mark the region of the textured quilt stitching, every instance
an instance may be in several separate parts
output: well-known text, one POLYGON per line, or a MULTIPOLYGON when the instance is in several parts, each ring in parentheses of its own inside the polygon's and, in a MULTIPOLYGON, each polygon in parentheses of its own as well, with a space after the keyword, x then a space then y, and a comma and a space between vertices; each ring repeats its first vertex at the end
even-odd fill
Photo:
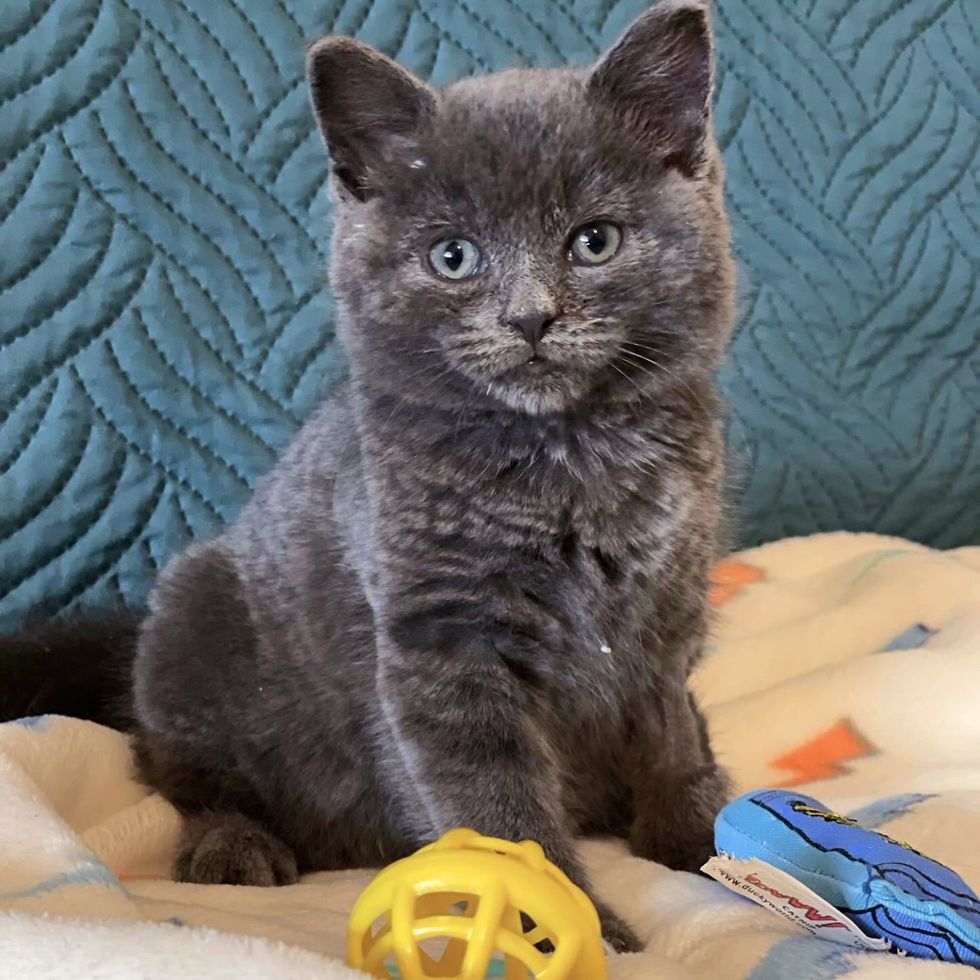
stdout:
POLYGON ((256 312, 264 318, 266 312, 252 285, 223 247, 214 241, 195 221, 181 214, 164 198, 150 187, 133 169, 126 161, 111 138, 98 114, 93 114, 93 121, 116 164, 135 185, 167 211, 178 223, 188 228, 211 247, 221 258, 225 267, 240 284, 254 306, 256 312))
POLYGON ((0 520, 0 542, 4 542, 18 533, 33 521, 57 499, 76 475, 80 464, 91 444, 92 433, 89 427, 84 440, 79 441, 76 450, 65 459, 61 469, 56 478, 42 495, 36 498, 32 505, 15 520, 0 520))
MULTIPOLYGON (((976 71, 965 58, 959 53, 959 46, 952 34, 949 31, 947 26, 944 21, 940 26, 943 36, 956 64, 960 67, 976 88, 980 89, 980 71, 976 71)), ((972 30, 967 22, 968 29, 972 30)))
POLYGON ((109 252, 115 229, 111 224, 107 224, 105 237, 88 268, 84 277, 76 276, 78 281, 72 284, 66 295, 53 306, 48 309, 42 307, 40 312, 34 319, 25 321, 11 334, 4 337, 0 343, 0 353, 26 337, 49 321, 83 293, 89 282, 102 267, 109 252))
POLYGON ((980 123, 980 108, 972 106, 969 102, 958 98, 954 90, 948 83, 943 73, 942 67, 928 49, 928 46, 922 46, 921 50, 926 58, 932 66, 943 87, 957 98, 957 104, 959 108, 972 118, 975 122, 980 123))
MULTIPOLYGON (((949 285, 954 259, 953 249, 950 247, 946 249, 946 259, 939 275, 931 285, 931 294, 926 296, 921 303, 911 309, 910 321, 916 325, 927 322, 929 316, 939 303, 949 285)), ((908 329, 899 323, 890 333, 883 345, 875 345, 865 354, 866 358, 873 359, 877 363, 884 361, 892 351, 907 339, 908 329)), ((896 396, 900 393, 893 390, 892 395, 896 396)), ((926 235, 925 240, 931 240, 931 236, 926 235)))
POLYGON ((802 163, 811 183, 815 182, 810 164, 806 161, 806 155, 792 131, 781 119, 781 114, 765 96, 758 92, 752 80, 735 68, 727 68, 728 74, 739 81, 750 95, 751 99, 746 100, 745 112, 742 117, 748 114, 752 107, 752 102, 758 102, 770 115, 774 122, 786 136, 788 141, 796 156, 802 163))
POLYGON ((92 395, 74 364, 69 366, 69 370, 84 394, 88 403, 105 425, 135 454, 163 473, 182 487, 210 513, 217 522, 223 522, 224 517, 212 502, 179 474, 163 462, 152 455, 123 433, 92 395))
MULTIPOLYGON (((837 451, 822 439, 809 432, 789 413, 781 413, 782 420, 786 426, 795 429, 807 440, 821 450, 840 465, 842 474, 852 486, 856 493, 860 493, 860 487, 856 480, 844 464, 837 451)), ((800 394, 777 366, 771 361, 764 346, 753 337, 758 356, 768 368, 772 376, 777 379, 789 394, 795 395, 797 399, 809 402, 809 397, 800 398, 800 394)), ((820 477, 812 476, 813 482, 818 484, 827 496, 837 505, 841 516, 846 515, 847 508, 831 488, 824 483, 820 477)), ((865 451, 870 454, 870 447, 864 444, 859 436, 845 430, 844 434, 856 439, 865 451)), ((820 411, 820 406, 810 402, 810 407, 815 411, 820 411)), ((749 385, 761 396, 750 380, 749 385)), ((828 422, 839 428, 829 417, 828 422)), ((879 475, 885 476, 882 470, 879 475)))
POLYGON ((966 175, 973 165, 980 146, 980 131, 974 140, 959 169, 938 191, 924 197, 922 203, 919 207, 917 216, 913 218, 900 245, 893 263, 893 271, 897 273, 907 243, 917 230, 922 221, 926 219, 940 207, 956 186, 966 175))
POLYGON ((731 34, 759 63, 763 65, 774 79, 778 81, 787 93, 792 97, 797 109, 810 123, 824 153, 830 155, 831 151, 825 135, 815 116, 811 113, 800 93, 772 64, 765 56, 760 54, 749 41, 745 35, 736 29, 732 23, 724 16, 721 6, 716 9, 716 15, 731 34))
MULTIPOLYGON (((933 213, 939 221, 947 235, 954 244, 955 248, 963 260, 969 265, 975 264, 977 260, 975 255, 968 253, 944 217, 941 209, 936 209, 933 213)), ((976 291, 978 282, 975 277, 971 282, 971 294, 976 291)), ((975 232, 980 230, 977 225, 967 218, 967 220, 975 232)), ((963 314, 964 310, 958 310, 956 314, 953 318, 954 322, 963 314)), ((965 215, 959 215, 962 217, 968 217, 965 215)))
MULTIPOLYGON (((839 382, 819 367, 812 355, 812 348, 809 352, 799 345, 794 335, 792 328, 785 330, 784 337, 785 341, 792 349, 800 363, 808 363, 808 367, 822 382, 828 392, 834 392, 839 382)), ((871 414, 858 405, 863 421, 868 425, 877 429, 883 437, 889 439, 896 451, 903 451, 902 443, 871 414)), ((884 481, 887 476, 871 446, 865 443, 862 447, 879 477, 884 481)), ((774 375, 792 396, 798 397, 800 393, 785 374, 773 366, 774 375)), ((788 297, 779 293, 780 302, 786 305, 794 315, 798 323, 806 322, 804 316, 788 297)), ((779 322, 781 319, 776 311, 771 297, 767 296, 770 309, 769 318, 771 322, 779 322)), ((805 397, 814 412, 822 412, 822 408, 805 397)), ((772 363, 761 344, 761 355, 768 364, 772 363)), ((841 432, 851 436, 850 430, 843 430, 838 427, 841 432)))
MULTIPOLYGON (((882 117, 887 118, 899 104, 910 79, 914 63, 914 52, 906 49, 907 63, 902 82, 891 102, 876 114, 869 117, 853 136, 838 152, 837 159, 830 171, 822 189, 825 198, 834 186, 837 179, 843 172, 844 164, 851 154, 881 122, 882 117)), ((846 214, 852 210, 855 201, 869 181, 869 177, 866 173, 864 183, 856 185, 851 200, 845 199, 842 210, 846 214)), ((928 112, 923 117, 923 127, 928 119, 928 112)), ((906 133, 906 143, 910 141, 906 133)))
POLYGON ((36 412, 37 416, 36 421, 26 428, 5 459, 0 460, 0 478, 10 470, 18 461, 33 441, 44 423, 58 386, 57 379, 50 379, 48 387, 36 412))
MULTIPOLYGON (((918 169, 914 171, 901 183, 896 182, 882 201, 878 213, 872 223, 869 237, 873 240, 877 235, 884 221, 898 201, 904 197, 910 187, 917 183, 925 173, 931 170, 953 145, 953 138, 956 129, 955 120, 953 125, 946 127, 945 139, 932 154, 918 169)), ((930 104, 935 105, 936 99, 934 85, 930 104)), ((954 106, 954 113, 958 113, 958 107, 954 106)))
POLYGON ((172 493, 172 497, 177 517, 182 529, 185 539, 189 541, 194 539, 195 535, 189 518, 181 501, 180 496, 176 489, 171 487, 172 493))
MULTIPOLYGON (((199 124, 192 113, 182 103, 178 95, 171 85, 154 51, 150 48, 149 53, 160 75, 161 81, 188 122, 198 135, 229 165, 256 191, 269 203, 278 209, 290 223, 299 236, 303 238, 308 245, 315 249, 319 247, 309 231, 283 202, 280 198, 275 196, 237 161, 224 150, 199 124)), ((294 90, 302 85, 302 79, 289 88, 294 90)))
POLYGON ((162 566, 162 562, 154 554, 149 540, 144 538, 138 542, 138 546, 145 556, 149 565, 152 567, 154 572, 158 572, 162 566))
POLYGON ((182 0, 170 0, 188 15, 198 26, 217 48, 240 82, 243 89, 254 106, 258 104, 258 96, 250 85, 245 75, 238 66, 237 61, 231 53, 217 36, 196 11, 182 0))
POLYGON ((283 0, 273 0, 274 5, 280 10, 286 19, 294 28, 297 34, 301 39, 305 39, 305 33, 299 23, 297 22, 292 13, 287 7, 283 0))
POLYGON ((117 221, 138 237, 153 250, 158 252, 192 281, 209 302, 212 311, 217 317, 217 321, 225 327, 227 335, 238 356, 244 360, 244 350, 238 337, 217 301, 206 287, 191 270, 186 267, 168 248, 142 231, 126 216, 116 210, 95 186, 79 164, 63 136, 61 141, 76 171, 88 190, 112 213, 117 221))
MULTIPOLYGON (((487 30, 525 63, 530 64, 534 62, 534 56, 518 45, 516 41, 506 37, 485 18, 475 10, 464 0, 458 0, 459 5, 472 20, 487 30)), ((561 58, 561 52, 551 35, 544 27, 525 10, 521 9, 511 0, 506 0, 507 4, 519 14, 543 36, 553 53, 561 58)))
POLYGON ((0 209, 0 224, 4 223, 12 212, 21 204, 26 197, 34 180, 38 173, 46 151, 46 147, 40 147, 37 152, 34 162, 30 166, 22 182, 13 186, 11 195, 6 206, 0 209))
MULTIPOLYGON (((793 187, 802 198, 806 196, 805 189, 792 172, 781 160, 768 126, 761 114, 757 119, 764 140, 786 179, 787 184, 793 187)), ((884 283, 867 250, 850 230, 845 226, 837 228, 842 236, 864 263, 863 271, 871 275, 879 288, 884 288, 884 283)), ((820 215, 830 224, 836 224, 835 220, 820 199, 811 202, 820 215)), ((836 260, 831 260, 829 253, 818 244, 811 232, 805 235, 830 264, 835 264, 836 260)))
POLYGON ((143 407, 146 413, 160 422, 164 431, 171 429, 176 432, 200 453, 224 468, 235 477, 245 489, 251 489, 251 481, 235 464, 212 449, 178 423, 153 407, 140 391, 130 375, 121 364, 112 342, 106 341, 104 348, 123 385, 127 388, 133 401, 143 407))
POLYGON ((217 115, 227 138, 231 137, 230 123, 225 113, 221 108, 214 94, 201 74, 188 60, 184 54, 171 42, 169 38, 152 23, 141 11, 134 7, 126 0, 116 0, 114 1, 138 19, 142 29, 146 30, 155 40, 163 44, 188 70, 197 81, 209 104, 217 115))
MULTIPOLYGON (((488 62, 465 43, 446 32, 417 1, 413 0, 416 10, 435 32, 441 40, 449 44, 465 54, 479 67, 485 71, 493 70, 488 62)), ((431 67, 426 74, 431 74, 431 67)))
MULTIPOLYGON (((235 379, 255 394, 267 405, 275 408, 278 414, 282 414, 289 418, 297 426, 300 422, 299 418, 293 414, 288 407, 279 401, 259 383, 254 375, 246 375, 217 348, 198 332, 194 329, 194 324, 189 312, 181 301, 168 274, 164 273, 162 281, 166 290, 191 330, 195 330, 195 339, 203 345, 212 355, 216 357, 235 379)), ((210 302, 215 302, 209 297, 210 302)))
POLYGON ((815 249, 831 267, 835 269, 846 286, 852 298, 857 299, 856 291, 844 266, 827 251, 821 244, 814 233, 806 229, 778 204, 774 197, 766 190, 763 184, 759 179, 746 154, 745 156, 746 172, 757 193, 767 204, 772 211, 780 217, 785 224, 791 227, 815 249))
MULTIPOLYGON (((600 52, 600 46, 595 38, 587 32, 584 25, 580 20, 572 8, 563 0, 552 0, 557 9, 565 15, 569 23, 576 32, 586 43, 594 54, 600 52)), ((516 0, 507 0, 512 6, 516 0)))
POLYGON ((296 313, 318 296, 318 291, 312 289, 295 299, 294 315, 284 318, 280 324, 270 332, 266 341, 259 346, 257 361, 257 372, 260 373, 264 370, 271 352, 283 335, 296 313))
POLYGON ((326 173, 324 177, 314 185, 308 193, 304 196, 300 202, 300 206, 304 211, 308 211, 319 196, 325 189, 329 181, 329 173, 326 173))
POLYGON ((69 607, 98 581, 112 571, 122 555, 129 551, 145 532, 159 506, 166 484, 161 479, 156 486, 153 495, 137 516, 133 529, 114 547, 105 549, 106 556, 86 574, 67 592, 48 600, 45 607, 48 615, 54 617, 69 607))
POLYGON ((242 6, 233 0, 229 0, 229 8, 233 10, 245 25, 248 31, 262 49, 276 73, 281 75, 287 68, 275 56, 270 46, 242 6))
MULTIPOLYGON (((24 382, 10 398, 10 405, 15 405, 38 386, 50 374, 67 363, 106 334, 126 311, 130 303, 142 288, 153 261, 151 257, 146 263, 134 281, 128 286, 122 302, 105 317, 97 322, 93 328, 71 342, 65 355, 44 361, 40 368, 29 374, 24 382)), ((0 423, 5 422, 10 416, 12 408, 0 410, 0 423)), ((76 297, 74 296, 62 304, 62 309, 76 297)))
MULTIPOLYGON (((806 432, 790 414, 782 412, 779 408, 772 409, 784 424, 800 432, 806 432)), ((761 398, 762 394, 747 373, 738 366, 741 379, 755 396, 761 398)), ((838 497, 819 480, 817 481, 822 490, 835 505, 836 509, 841 510, 842 505, 838 497)), ((832 458, 839 461, 834 452, 828 452, 827 447, 820 447, 832 458)), ((820 508, 811 509, 813 513, 819 512, 820 508)))
POLYGON ((360 33, 375 8, 375 4, 374 0, 370 0, 370 2, 363 3, 363 10, 350 29, 351 30, 345 32, 355 36, 360 33))
POLYGON ((101 8, 96 8, 88 18, 87 30, 83 30, 81 37, 62 55, 61 59, 55 62, 40 75, 34 78, 28 77, 23 78, 15 89, 6 94, 0 94, 0 109, 14 100, 38 87, 58 73, 72 60, 94 33, 99 16, 101 8))
MULTIPOLYGON (((25 519, 65 462, 46 448, 66 439, 73 453, 86 424, 126 455, 128 468, 105 516, 81 545, 35 576, 0 606, 3 622, 46 598, 138 602, 154 567, 178 544, 207 534, 247 496, 243 481, 186 440, 187 432, 253 483, 345 365, 332 339, 330 306, 314 306, 322 281, 327 158, 320 153, 303 86, 303 39, 327 30, 355 31, 440 82, 472 71, 598 52, 649 0, 506 0, 497 7, 466 0, 464 7, 411 0, 276 0, 263 6, 239 0, 182 0, 169 14, 151 0, 38 0, 0 28, 3 88, 0 101, 0 358, 4 359, 0 485, 4 525, 25 519), (117 550, 160 480, 164 495, 126 551, 117 550), (24 468, 49 458, 51 469, 34 489, 24 484, 24 468), (131 179, 133 172, 199 229, 189 228, 131 179), (133 386, 167 421, 146 410, 108 359, 107 343, 133 386), (252 287, 252 296, 224 261, 229 259, 252 287), (35 84, 77 48, 62 70, 35 84), (41 218, 23 233, 28 212, 41 218)), ((971 161, 979 149, 977 22, 965 0, 826 0, 716 0, 719 53, 716 125, 726 153, 734 237, 745 280, 741 325, 723 379, 734 406, 729 439, 748 541, 844 524, 952 544, 977 535, 969 507, 980 471, 978 435, 978 185, 971 161)), ((0 547, 0 563, 22 571, 57 547, 74 524, 70 484, 32 524, 0 547)))
MULTIPOLYGON (((138 126, 149 143, 153 146, 185 176, 193 183, 218 201, 245 229, 253 241, 260 249, 280 275, 291 291, 295 291, 296 285, 275 254, 264 239, 261 231, 219 191, 211 186, 202 178, 192 172, 172 155, 153 134, 147 125, 136 104, 129 85, 124 82, 123 89, 138 126)), ((213 238, 206 236, 216 247, 213 238)))
POLYGON ((199 386, 195 384, 181 372, 150 333, 149 329, 139 310, 134 308, 133 313, 135 320, 139 327, 140 333, 174 377, 178 381, 208 406, 211 411, 225 419, 244 439, 254 442, 270 453, 275 453, 275 449, 255 431, 247 426, 245 422, 221 406, 199 386))
POLYGON ((410 9, 406 13, 401 28, 392 43, 390 52, 391 56, 397 59, 401 56, 403 46, 414 19, 415 11, 410 9))
MULTIPOLYGON (((864 329, 874 321, 876 317, 886 309, 893 301, 893 296, 888 293, 883 293, 871 307, 866 314, 854 323, 841 357, 840 364, 849 369, 854 352, 857 348, 864 329)), ((928 240, 923 236, 918 253, 912 266, 917 266, 927 252, 928 240)))
MULTIPOLYGON (((305 78, 299 77, 289 82, 279 96, 268 105, 243 132, 239 147, 239 151, 244 155, 248 155, 264 124, 271 116, 292 94, 301 89, 305 88, 305 78)), ((193 114, 185 110, 189 119, 193 114)), ((175 94, 175 101, 178 101, 175 94)))
MULTIPOLYGON (((820 77, 806 59, 799 57, 782 36, 777 32, 772 31, 769 23, 761 16, 756 8, 747 0, 741 0, 742 5, 750 12, 760 26, 772 40, 773 44, 781 47, 790 54, 816 86, 836 115, 838 125, 844 130, 847 126, 846 119, 837 99, 826 86, 820 77)), ((847 85, 850 92, 864 108, 864 103, 856 88, 847 76, 842 73, 841 78, 847 85)), ((791 15, 791 11, 787 7, 787 15, 791 15)))
POLYGON ((303 383, 308 373, 317 362, 318 359, 326 353, 332 341, 326 337, 324 341, 314 347, 302 360, 290 380, 289 387, 294 390, 300 387, 303 383))
MULTIPOLYGON (((737 102, 729 119, 726 126, 720 120, 716 120, 717 138, 720 149, 724 153, 738 136, 744 122, 748 115, 751 101, 747 93, 737 102)), ((725 84, 732 84, 727 80, 735 77, 731 70, 727 70, 718 77, 717 93, 720 94, 725 84)))
POLYGON ((0 163, 0 178, 12 161, 39 139, 47 135, 88 108, 93 103, 112 85, 126 67, 139 42, 140 36, 137 30, 130 44, 126 49, 120 62, 106 69, 104 78, 100 79, 97 88, 80 103, 53 114, 51 119, 39 129, 31 132, 25 141, 10 148, 8 154, 0 163))
MULTIPOLYGON (((900 0, 897 4, 885 10, 880 14, 870 19, 863 34, 859 37, 853 49, 849 65, 850 70, 854 70, 867 45, 876 32, 886 23, 908 8, 914 0, 900 0)), ((946 0, 945 4, 936 11, 934 18, 928 20, 933 22, 941 17, 952 7, 954 0, 946 0)), ((925 28, 920 26, 913 36, 920 35, 925 28)))
MULTIPOLYGON (((812 186, 816 181, 813 169, 789 130, 780 119, 780 113, 763 97, 751 88, 751 82, 734 69, 730 72, 752 93, 752 101, 762 106, 770 116, 773 127, 778 126, 781 132, 786 134, 800 164, 805 172, 807 182, 812 186)), ((793 185, 802 196, 806 196, 804 188, 794 175, 792 169, 782 160, 762 113, 756 111, 755 118, 759 124, 766 145, 784 175, 793 185)), ((823 204, 814 201, 821 209, 823 204)))
POLYGON ((320 138, 317 133, 307 130, 301 132, 291 143, 286 145, 286 153, 270 163, 271 184, 275 185, 285 168, 301 148, 311 141, 318 142, 320 138))
MULTIPOLYGON (((833 319, 834 311, 811 276, 799 262, 791 255, 780 249, 772 237, 761 229, 758 221, 751 218, 734 200, 729 199, 729 207, 738 213, 744 224, 752 228, 754 232, 778 254, 781 254, 786 261, 799 275, 802 280, 810 287, 818 301, 824 308, 829 318, 833 319)), ((747 156, 739 145, 735 150, 741 158, 743 167, 749 178, 754 185, 759 186, 758 178, 753 174, 753 169, 747 156)))
MULTIPOLYGON (((0 40, 0 55, 31 33, 42 21, 56 0, 42 0, 37 7, 37 13, 33 20, 27 19, 22 26, 15 30, 5 39, 0 40)), ((0 33, 0 38, 4 37, 0 33)))
POLYGON ((119 452, 107 469, 101 496, 92 514, 79 524, 61 544, 45 553, 30 567, 9 581, 0 581, 0 594, 10 594, 72 549, 91 532, 94 525, 104 516, 118 487, 126 462, 125 453, 119 452))
MULTIPOLYGON (((40 368, 31 373, 10 399, 10 404, 15 405, 38 386, 52 373, 70 362, 73 358, 96 342, 112 328, 126 311, 130 302, 140 292, 153 261, 151 257, 134 282, 129 285, 122 302, 90 330, 74 340, 64 355, 45 361, 40 368)), ((0 424, 10 416, 11 409, 5 409, 0 412, 0 424)))
MULTIPOLYGON (((72 189, 72 197, 70 205, 65 209, 65 215, 55 224, 51 226, 52 236, 49 240, 37 253, 32 260, 17 273, 6 280, 0 278, 0 296, 24 281, 43 264, 63 242, 66 231, 76 213, 80 192, 77 187, 72 189)), ((6 346, 6 342, 0 342, 0 351, 6 346)))
POLYGON ((611 17, 615 10, 619 5, 619 0, 604 0, 599 4, 597 20, 600 33, 604 33, 611 17))

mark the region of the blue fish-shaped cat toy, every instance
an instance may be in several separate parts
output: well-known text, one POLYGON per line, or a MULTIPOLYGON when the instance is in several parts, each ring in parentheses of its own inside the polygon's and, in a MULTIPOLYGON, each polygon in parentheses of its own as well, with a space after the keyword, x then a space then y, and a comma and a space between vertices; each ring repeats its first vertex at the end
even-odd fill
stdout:
POLYGON ((762 790, 746 794, 724 807, 715 824, 715 841, 718 854, 738 860, 759 859, 797 879, 859 926, 867 935, 888 940, 894 950, 911 955, 980 967, 980 899, 958 874, 907 845, 830 810, 811 797, 784 790, 762 790))

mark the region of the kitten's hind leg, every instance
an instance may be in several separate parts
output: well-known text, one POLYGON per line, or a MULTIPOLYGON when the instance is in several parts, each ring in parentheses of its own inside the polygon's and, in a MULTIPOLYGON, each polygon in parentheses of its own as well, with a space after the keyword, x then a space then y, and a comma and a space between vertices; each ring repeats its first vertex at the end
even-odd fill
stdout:
POLYGON ((296 857, 288 847, 261 827, 257 822, 239 813, 230 812, 222 813, 201 812, 186 817, 174 869, 175 876, 178 881, 206 884, 228 884, 262 886, 293 884, 298 878, 296 857))
POLYGON ((272 886, 294 883, 298 878, 297 861, 292 850, 263 826, 261 802, 242 776, 203 762, 201 754, 187 745, 137 732, 135 747, 143 779, 162 791, 181 811, 184 821, 173 870, 175 880, 194 883, 272 886))
POLYGON ((174 868, 177 880, 212 884, 281 885, 297 879, 297 861, 292 851, 265 827, 267 811, 258 792, 240 766, 235 740, 236 725, 226 719, 230 712, 240 728, 249 724, 238 708, 243 696, 232 688, 236 679, 247 686, 254 670, 254 637, 249 610, 241 596, 241 585, 230 558, 214 543, 196 547, 170 564, 159 581, 151 601, 155 611, 144 624, 133 674, 138 723, 134 741, 141 779, 161 791, 182 813, 185 823, 174 868))

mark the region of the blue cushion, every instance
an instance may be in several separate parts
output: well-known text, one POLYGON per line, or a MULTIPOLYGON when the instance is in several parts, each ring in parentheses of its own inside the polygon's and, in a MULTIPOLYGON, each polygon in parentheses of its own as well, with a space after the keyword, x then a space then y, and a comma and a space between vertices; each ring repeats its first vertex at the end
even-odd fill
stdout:
MULTIPOLYGON (((358 34, 436 82, 517 63, 586 63, 611 42, 648 0, 169 0, 11 0, 0 24, 0 625, 11 625, 31 606, 54 612, 120 597, 139 602, 155 569, 190 539, 211 533, 234 514, 316 401, 342 374, 323 271, 330 213, 322 191, 327 165, 311 119, 302 77, 304 41, 328 30, 358 34)), ((836 527, 890 532, 945 546, 979 537, 977 240, 980 218, 977 175, 980 33, 960 0, 716 0, 719 46, 718 127, 730 174, 729 201, 742 273, 742 325, 722 380, 732 403, 733 494, 741 514, 741 543, 836 527)))

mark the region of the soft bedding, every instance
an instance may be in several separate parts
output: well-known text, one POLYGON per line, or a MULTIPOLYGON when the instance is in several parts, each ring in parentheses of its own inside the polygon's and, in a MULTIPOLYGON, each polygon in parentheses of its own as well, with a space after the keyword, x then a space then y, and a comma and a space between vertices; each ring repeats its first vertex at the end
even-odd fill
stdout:
MULTIPOLYGON (((871 827, 881 828, 956 869, 975 890, 980 883, 980 547, 939 552, 901 540, 869 535, 828 534, 783 541, 742 553, 717 567, 712 598, 718 610, 715 637, 695 682, 718 748, 740 791, 763 786, 794 786, 871 827)), ((347 911, 370 871, 313 874, 294 886, 272 889, 176 884, 167 875, 180 820, 168 804, 133 781, 127 739, 107 729, 72 719, 41 717, 0 725, 0 977, 350 978, 358 975, 341 965, 347 911)), ((649 942, 646 952, 610 960, 610 978, 728 978, 816 980, 846 976, 869 978, 967 977, 969 967, 856 951, 816 938, 708 880, 631 858, 618 842, 591 841, 581 846, 599 889, 649 942)))

